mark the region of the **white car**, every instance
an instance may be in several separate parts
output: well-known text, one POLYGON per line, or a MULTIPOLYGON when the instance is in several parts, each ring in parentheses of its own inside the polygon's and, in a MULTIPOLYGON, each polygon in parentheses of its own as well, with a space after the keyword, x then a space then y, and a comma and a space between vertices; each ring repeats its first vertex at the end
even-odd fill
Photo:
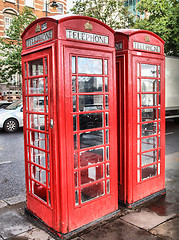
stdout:
POLYGON ((23 107, 22 102, 23 101, 19 100, 15 102, 14 102, 8 106, 4 109, 0 109, 0 129, 4 129, 7 132, 12 132, 10 133, 17 131, 17 130, 19 127, 23 127, 23 107))

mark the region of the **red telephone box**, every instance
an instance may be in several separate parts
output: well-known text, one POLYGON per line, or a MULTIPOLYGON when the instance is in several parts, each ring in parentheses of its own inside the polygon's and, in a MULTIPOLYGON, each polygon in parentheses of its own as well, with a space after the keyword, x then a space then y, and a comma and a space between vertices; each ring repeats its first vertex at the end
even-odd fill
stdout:
POLYGON ((116 98, 114 31, 103 23, 93 18, 82 16, 63 16, 59 15, 35 20, 24 32, 22 36, 23 42, 22 60, 23 74, 24 133, 25 143, 25 156, 27 199, 27 210, 39 218, 51 228, 55 230, 60 236, 111 213, 118 209, 117 183, 117 167, 116 98))
POLYGON ((153 33, 148 31, 129 29, 121 30, 115 32, 116 61, 117 67, 118 103, 118 134, 119 156, 119 179, 118 183, 119 195, 119 200, 129 206, 138 204, 159 194, 165 194, 165 98, 164 93, 165 89, 164 52, 164 42, 160 37, 153 33))

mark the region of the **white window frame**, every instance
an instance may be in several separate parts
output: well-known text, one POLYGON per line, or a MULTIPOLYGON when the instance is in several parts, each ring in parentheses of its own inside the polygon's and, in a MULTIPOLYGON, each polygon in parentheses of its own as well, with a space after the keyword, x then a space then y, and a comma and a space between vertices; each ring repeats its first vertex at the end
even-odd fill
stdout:
POLYGON ((33 8, 34 8, 34 0, 25 0, 25 6, 27 6, 33 8))

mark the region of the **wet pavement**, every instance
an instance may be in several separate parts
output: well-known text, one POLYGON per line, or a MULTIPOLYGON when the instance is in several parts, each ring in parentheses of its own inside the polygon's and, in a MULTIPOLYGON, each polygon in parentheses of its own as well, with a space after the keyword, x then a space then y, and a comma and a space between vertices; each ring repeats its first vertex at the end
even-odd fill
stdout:
MULTIPOLYGON (((179 149, 178 145, 179 139, 179 125, 171 121, 167 122, 166 145, 166 195, 154 199, 134 209, 127 209, 121 206, 121 212, 112 219, 101 222, 94 226, 87 229, 76 236, 73 240, 150 240, 179 240, 179 220, 178 216, 179 212, 179 190, 178 186, 179 180, 178 168, 179 164, 179 149), (175 126, 175 132, 173 130, 175 126)), ((0 240, 8 239, 9 240, 48 240, 59 239, 49 234, 49 232, 45 232, 41 226, 31 219, 24 212, 25 202, 23 202, 26 196, 22 195, 18 197, 8 198, 0 201, 0 240)))

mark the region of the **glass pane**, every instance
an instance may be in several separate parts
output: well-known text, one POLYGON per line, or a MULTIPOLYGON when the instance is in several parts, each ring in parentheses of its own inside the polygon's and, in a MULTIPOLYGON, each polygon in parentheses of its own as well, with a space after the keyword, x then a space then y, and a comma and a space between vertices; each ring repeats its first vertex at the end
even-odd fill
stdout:
POLYGON ((157 161, 157 150, 153 151, 141 154, 141 161, 142 159, 141 164, 142 166, 150 164, 157 161))
POLYGON ((142 169, 142 180, 150 178, 157 175, 157 166, 155 165, 151 166, 150 166, 142 169))
POLYGON ((104 178, 104 165, 98 165, 100 166, 91 167, 87 169, 81 170, 81 184, 86 184, 100 179, 104 178))
POLYGON ((159 175, 161 171, 160 170, 160 162, 158 165, 158 175, 159 175))
POLYGON ((29 111, 36 112, 44 112, 44 97, 29 97, 29 111))
POLYGON ((142 136, 148 136, 152 135, 157 134, 157 123, 145 123, 147 124, 142 124, 142 136))
POLYGON ((106 165, 106 177, 109 177, 110 175, 110 166, 108 162, 106 165))
POLYGON ((49 78, 45 77, 45 92, 48 93, 48 79, 49 78))
POLYGON ((158 68, 158 76, 160 79, 161 70, 160 72, 161 67, 159 65, 158 68))
POLYGON ((106 160, 109 160, 109 146, 107 146, 106 149, 106 160))
POLYGON ((78 153, 74 153, 74 169, 78 168, 78 153))
POLYGON ((79 91, 80 92, 102 92, 103 90, 103 78, 101 77, 94 77, 84 76, 82 77, 78 77, 79 91))
POLYGON ((104 127, 103 126, 103 113, 90 113, 88 114, 81 114, 79 115, 80 129, 81 130, 96 128, 104 127))
POLYGON ((77 134, 74 134, 74 149, 77 150, 77 134))
POLYGON ((75 206, 79 205, 79 190, 76 190, 75 193, 75 206))
POLYGON ((77 131, 77 116, 75 115, 73 115, 73 131, 77 131))
POLYGON ((78 172, 76 172, 75 171, 74 176, 75 187, 78 187, 78 172))
POLYGON ((77 95, 73 96, 73 112, 76 112, 77 111, 76 104, 76 96, 77 95))
POLYGON ((145 121, 150 121, 157 120, 157 108, 146 108, 148 109, 144 109, 140 110, 142 111, 142 119, 143 123, 145 121))
POLYGON ((105 77, 105 92, 108 92, 109 91, 108 84, 108 77, 105 77))
POLYGON ((75 92, 76 94, 76 76, 72 76, 72 92, 75 92))
POLYGON ((29 76, 32 76, 43 75, 43 59, 41 59, 43 58, 32 61, 28 62, 28 70, 29 76))
POLYGON ((108 73, 108 60, 104 60, 104 74, 107 75, 108 73))
POLYGON ((141 169, 137 170, 137 177, 139 183, 140 181, 140 170, 141 169))
POLYGON ((104 161, 104 148, 97 148, 95 149, 94 149, 86 151, 80 153, 80 166, 83 167, 93 164, 97 164, 96 163, 104 161))
POLYGON ((40 148, 45 149, 45 134, 44 134, 37 132, 29 131, 30 133, 30 144, 40 148))
POLYGON ((81 189, 81 199, 82 203, 86 202, 101 196, 105 194, 105 187, 104 189, 105 185, 104 182, 100 182, 98 183, 97 183, 93 185, 81 189))
POLYGON ((140 74, 140 65, 141 64, 137 63, 137 75, 139 78, 140 74))
POLYGON ((43 115, 33 114, 29 114, 30 129, 31 128, 40 130, 44 130, 45 132, 45 116, 43 115))
POLYGON ((98 131, 97 131, 82 133, 80 135, 80 148, 83 149, 81 148, 86 148, 100 145, 104 144, 104 131, 100 130, 98 131))
POLYGON ((81 111, 85 111, 102 110, 103 108, 103 95, 80 95, 79 98, 79 110, 81 111))
POLYGON ((105 108, 108 109, 108 104, 109 106, 108 99, 108 95, 105 95, 105 108))
POLYGON ((137 79, 137 92, 140 92, 140 79, 137 79))
POLYGON ((47 74, 47 57, 45 57, 45 74, 47 74))
POLYGON ((106 132, 106 142, 108 145, 109 141, 109 129, 107 129, 106 132))
POLYGON ((109 113, 107 111, 106 116, 106 127, 109 126, 109 113))
POLYGON ((142 64, 141 65, 141 76, 146 77, 157 77, 157 67, 156 65, 142 64))
POLYGON ((107 180, 107 194, 110 193, 110 180, 107 180))
POLYGON ((31 158, 31 162, 35 162, 35 163, 40 165, 44 167, 46 167, 46 157, 45 159, 46 155, 45 152, 39 150, 34 148, 30 148, 31 158))
POLYGON ((76 57, 72 57, 72 73, 76 73, 76 57))
POLYGON ((44 82, 43 78, 36 78, 34 79, 29 79, 29 94, 39 94, 44 93, 44 82))
POLYGON ((142 98, 142 106, 157 106, 157 94, 141 94, 142 98))
POLYGON ((31 164, 32 168, 31 170, 32 174, 32 178, 33 178, 39 182, 44 183, 42 184, 46 185, 46 171, 36 166, 32 165, 31 164))
POLYGON ((102 59, 98 59, 88 58, 78 57, 78 73, 89 74, 101 74, 103 73, 102 68, 102 59))
POLYGON ((157 148, 157 137, 149 137, 151 138, 146 138, 141 140, 142 144, 141 142, 142 149, 142 153, 144 151, 146 151, 157 148))
POLYGON ((157 80, 153 79, 141 79, 141 86, 142 92, 157 92, 157 80))
POLYGON ((160 93, 161 89, 161 81, 159 79, 158 84, 158 90, 160 93))
POLYGON ((26 67, 27 64, 25 62, 24 66, 25 64, 25 77, 27 77, 27 65, 26 67))
POLYGON ((33 190, 32 190, 34 195, 35 195, 44 201, 47 202, 46 189, 46 188, 39 184, 32 181, 33 190))

